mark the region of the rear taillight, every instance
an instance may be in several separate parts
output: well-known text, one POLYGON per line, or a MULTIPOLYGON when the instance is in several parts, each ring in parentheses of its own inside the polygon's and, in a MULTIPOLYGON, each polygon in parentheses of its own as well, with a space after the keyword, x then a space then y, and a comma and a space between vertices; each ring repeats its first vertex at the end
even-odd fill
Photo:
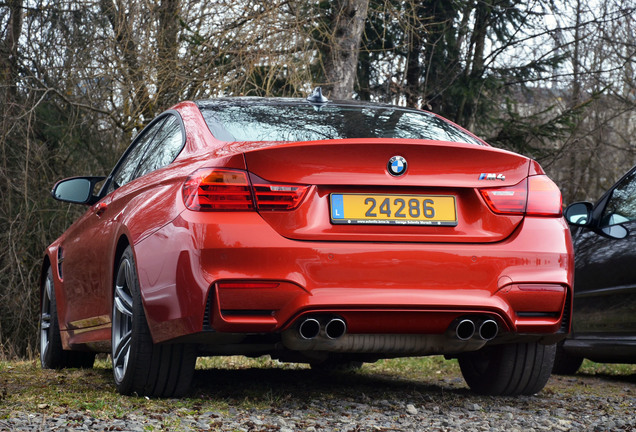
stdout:
POLYGON ((527 198, 527 180, 524 180, 516 185, 508 187, 487 189, 481 189, 480 192, 489 207, 493 212, 501 214, 516 214, 521 215, 525 213, 527 198))
POLYGON ((196 211, 245 211, 254 209, 253 201, 246 172, 236 170, 214 169, 204 168, 196 171, 188 177, 182 189, 184 204, 188 209, 196 211))
POLYGON ((541 216, 560 216, 562 213, 562 196, 558 187, 551 179, 544 175, 529 176, 528 189, 528 202, 525 214, 541 216))
POLYGON ((196 211, 247 211, 255 209, 254 202, 258 211, 292 210, 299 206, 310 186, 298 185, 273 184, 254 176, 250 184, 247 172, 239 170, 204 168, 198 170, 187 178, 182 190, 184 203, 188 209, 196 211))
POLYGON ((291 210, 297 207, 304 197, 309 186, 261 184, 254 184, 253 186, 255 193, 257 208, 260 210, 291 210))
POLYGON ((515 185, 508 187, 481 189, 480 192, 490 209, 494 212, 500 214, 542 216, 560 216, 562 211, 562 200, 560 191, 554 182, 544 175, 537 175, 530 177, 515 185))

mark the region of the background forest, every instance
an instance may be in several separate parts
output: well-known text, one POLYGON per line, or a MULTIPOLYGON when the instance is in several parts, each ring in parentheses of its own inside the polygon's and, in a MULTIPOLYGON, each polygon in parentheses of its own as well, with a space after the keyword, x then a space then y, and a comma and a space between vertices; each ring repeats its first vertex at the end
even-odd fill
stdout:
POLYGON ((54 201, 48 193, 56 180, 73 175, 105 175, 138 132, 156 115, 180 100, 239 95, 304 97, 319 84, 332 99, 357 99, 387 102, 430 110, 461 124, 496 146, 534 157, 563 190, 564 202, 595 199, 636 161, 635 2, 621 0, 268 0, 0 0, 0 138, 2 157, 0 168, 0 357, 33 356, 37 350, 40 262, 44 250, 83 209, 54 201))

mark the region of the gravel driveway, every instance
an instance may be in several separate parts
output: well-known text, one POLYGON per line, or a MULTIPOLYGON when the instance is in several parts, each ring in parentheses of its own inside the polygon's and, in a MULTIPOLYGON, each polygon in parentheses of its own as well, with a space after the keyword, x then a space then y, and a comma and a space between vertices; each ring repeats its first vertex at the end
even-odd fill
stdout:
MULTIPOLYGON (((127 398, 140 401, 118 411, 109 406, 100 411, 93 408, 81 409, 57 404, 56 399, 37 404, 37 409, 22 410, 16 400, 20 395, 4 395, 5 407, 0 397, 0 431, 7 431, 182 431, 189 430, 212 431, 288 432, 297 431, 515 431, 636 431, 636 374, 622 376, 578 375, 571 377, 553 376, 545 389, 537 395, 529 397, 485 397, 471 394, 459 374, 443 372, 415 380, 407 374, 367 372, 366 367, 361 372, 329 375, 319 374, 310 370, 260 369, 226 370, 196 370, 194 390, 188 399, 156 402, 139 398, 127 398)), ((54 377, 65 385, 72 379, 94 381, 94 385, 116 398, 109 382, 109 372, 76 371, 80 378, 67 377, 65 370, 54 377)))

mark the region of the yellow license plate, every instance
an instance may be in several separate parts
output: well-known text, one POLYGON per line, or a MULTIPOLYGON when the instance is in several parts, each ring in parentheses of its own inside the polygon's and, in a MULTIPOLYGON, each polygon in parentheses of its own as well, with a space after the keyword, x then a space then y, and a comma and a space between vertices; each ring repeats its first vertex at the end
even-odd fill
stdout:
POLYGON ((365 194, 330 194, 331 212, 331 222, 335 224, 371 224, 457 226, 457 221, 455 197, 446 195, 387 195, 365 194))

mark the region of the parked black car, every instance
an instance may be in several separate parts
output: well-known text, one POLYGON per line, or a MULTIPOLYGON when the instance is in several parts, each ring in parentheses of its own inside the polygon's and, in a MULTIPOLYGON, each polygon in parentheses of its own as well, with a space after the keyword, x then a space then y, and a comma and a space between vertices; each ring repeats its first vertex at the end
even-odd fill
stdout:
POLYGON ((595 203, 581 202, 571 204, 565 211, 565 216, 570 225, 574 244, 575 254, 574 303, 573 311, 572 332, 569 338, 559 344, 553 372, 563 374, 573 374, 578 370, 584 358, 603 363, 636 363, 636 165, 595 203))

